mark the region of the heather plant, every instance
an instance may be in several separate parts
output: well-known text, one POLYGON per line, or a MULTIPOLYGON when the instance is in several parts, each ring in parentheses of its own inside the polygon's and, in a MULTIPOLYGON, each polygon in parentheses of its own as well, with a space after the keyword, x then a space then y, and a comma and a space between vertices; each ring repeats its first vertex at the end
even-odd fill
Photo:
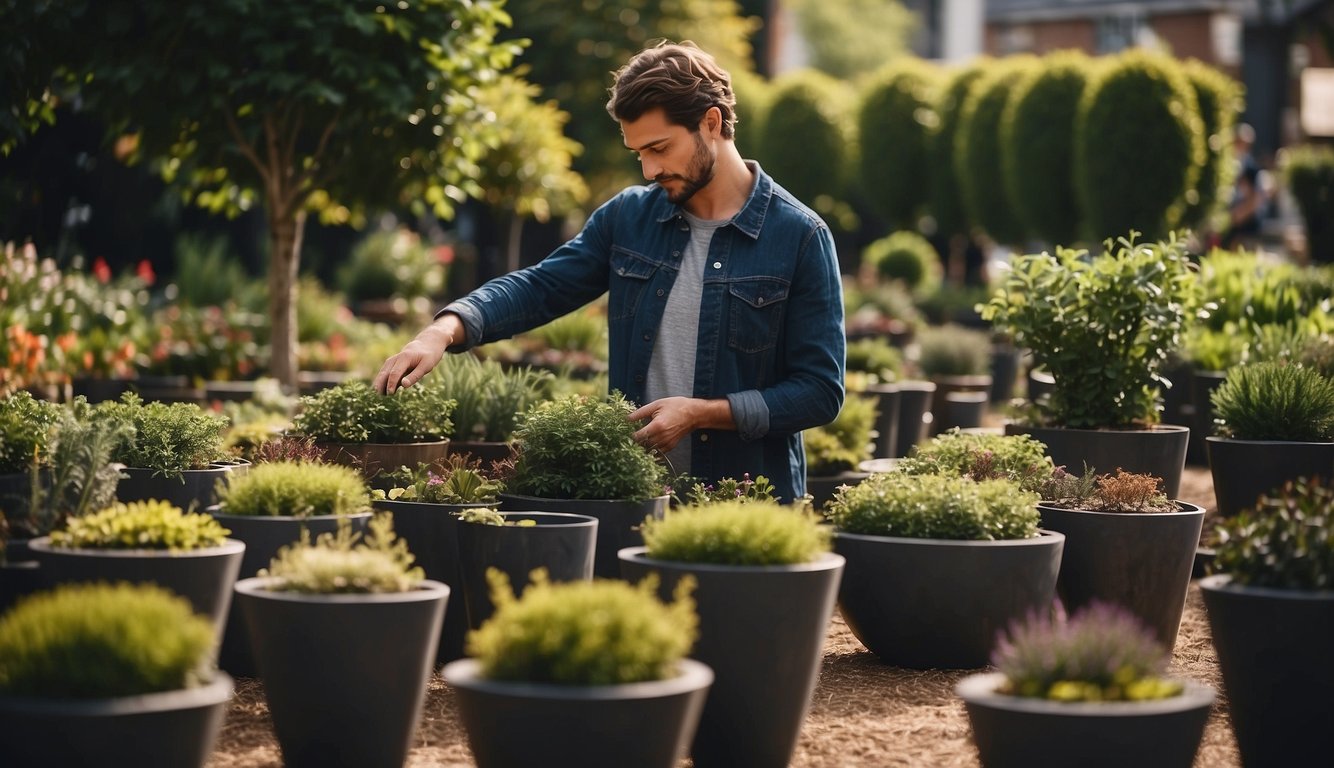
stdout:
POLYGON ((913 538, 966 540, 998 540, 1031 538, 1038 535, 1039 514, 1036 508, 1037 494, 1023 490, 1010 481, 1001 479, 974 481, 966 478, 937 475, 908 475, 897 472, 875 474, 855 486, 839 488, 828 510, 828 516, 838 529, 846 533, 913 538))
POLYGON ((400 388, 394 395, 379 394, 365 381, 356 380, 344 382, 313 395, 300 398, 300 411, 293 420, 293 432, 312 437, 319 442, 350 443, 403 443, 436 441, 444 439, 453 429, 450 416, 455 404, 429 385, 400 388))
POLYGON ((990 373, 991 353, 991 341, 988 333, 953 324, 924 327, 917 336, 918 347, 917 366, 926 377, 961 376, 983 375, 990 373))
POLYGON ((369 508, 369 490, 358 471, 341 465, 281 461, 257 464, 245 473, 217 486, 221 513, 232 515, 301 517, 357 514, 369 508))
POLYGON ((303 528, 300 541, 280 549, 268 568, 259 570, 259 577, 268 579, 266 590, 315 594, 364 594, 404 592, 414 590, 425 578, 423 569, 413 565, 414 560, 405 540, 397 538, 393 530, 392 514, 382 513, 372 517, 365 533, 355 533, 346 518, 340 519, 336 532, 322 534, 312 543, 309 530, 303 528))
POLYGON ((682 507, 672 510, 660 519, 647 518, 641 528, 648 557, 658 560, 691 563, 754 566, 787 565, 811 562, 830 549, 830 532, 819 516, 803 508, 789 508, 772 501, 743 501, 737 500, 682 507))
POLYGON ((59 405, 34 398, 28 391, 18 391, 0 400, 0 475, 24 473, 35 464, 44 463, 50 429, 59 420, 60 410, 59 405))
POLYGON ((190 551, 220 546, 225 543, 228 531, 209 514, 189 513, 166 501, 149 500, 117 504, 102 510, 67 520, 63 529, 51 532, 50 541, 53 547, 65 549, 142 549, 180 551, 190 551))
POLYGON ((1300 590, 1334 590, 1334 488, 1328 479, 1311 479, 1301 478, 1263 495, 1255 506, 1221 522, 1217 530, 1218 542, 1212 571, 1230 575, 1233 584, 1248 586, 1300 590))
POLYGON ((1244 440, 1270 440, 1312 442, 1334 441, 1334 382, 1313 369, 1294 364, 1279 362, 1263 362, 1238 367, 1229 372, 1226 380, 1211 395, 1217 431, 1222 436, 1244 440))
POLYGON ((48 699, 99 699, 140 695, 194 687, 211 679, 210 654, 215 641, 214 628, 207 619, 194 614, 188 601, 154 585, 106 584, 69 584, 25 598, 0 619, 0 694, 48 699))
POLYGON ((212 413, 193 403, 144 402, 136 393, 126 392, 119 400, 100 403, 95 410, 96 419, 129 424, 133 429, 124 433, 126 437, 118 444, 112 458, 128 467, 150 469, 157 475, 179 478, 185 470, 205 468, 212 462, 226 457, 221 447, 228 422, 225 417, 212 413))
POLYGON ((506 369, 494 360, 480 360, 472 355, 448 355, 423 384, 437 391, 441 397, 455 401, 456 405, 451 414, 453 426, 451 436, 454 440, 505 442, 512 438, 520 417, 530 406, 547 397, 553 376, 550 372, 536 370, 526 366, 506 369))
POLYGON ((914 447, 909 456, 901 460, 897 466, 899 472, 912 475, 938 475, 967 477, 973 480, 1007 479, 1028 490, 1035 490, 1052 475, 1054 468, 1043 443, 1027 435, 1001 435, 965 433, 954 428, 914 447))
POLYGON ((1058 467, 1037 490, 1042 500, 1064 508, 1113 513, 1155 513, 1179 511, 1179 507, 1169 499, 1163 491, 1161 479, 1147 474, 1131 473, 1118 468, 1115 473, 1098 475, 1093 468, 1086 468, 1083 475, 1075 475, 1058 467))
POLYGON ((728 477, 709 483, 694 482, 687 493, 687 503, 696 506, 719 502, 749 503, 759 501, 776 501, 776 491, 766 476, 759 475, 752 479, 749 473, 745 473, 740 480, 728 477))
POLYGON ((1010 628, 1002 637, 992 655, 992 663, 1006 678, 998 692, 1016 696, 1070 702, 1121 701, 1150 701, 1179 695, 1183 689, 1182 684, 1161 678, 1170 656, 1146 626, 1131 614, 1118 606, 1095 602, 1078 611, 1062 625, 1048 616, 1034 615, 1010 628))
POLYGON ((494 569, 487 573, 496 610, 492 618, 468 636, 467 653, 479 660, 483 676, 491 680, 578 686, 604 686, 666 679, 674 676, 677 665, 693 646, 697 634, 698 618, 690 595, 695 581, 688 577, 679 581, 670 605, 657 599, 658 579, 652 575, 636 585, 610 580, 552 584, 543 568, 535 571, 521 598, 515 596, 505 575, 494 569))
POLYGON ((283 462, 296 463, 302 462, 313 463, 325 463, 327 453, 326 449, 317 444, 315 437, 308 435, 284 435, 273 439, 262 442, 253 450, 252 459, 254 464, 283 462))
POLYGON ((399 501, 411 501, 438 504, 462 504, 489 503, 497 501, 499 493, 504 492, 504 483, 489 477, 481 468, 481 462, 460 454, 451 454, 448 458, 432 464, 420 464, 415 470, 403 467, 389 474, 388 480, 390 487, 386 492, 378 489, 372 491, 373 497, 399 501))

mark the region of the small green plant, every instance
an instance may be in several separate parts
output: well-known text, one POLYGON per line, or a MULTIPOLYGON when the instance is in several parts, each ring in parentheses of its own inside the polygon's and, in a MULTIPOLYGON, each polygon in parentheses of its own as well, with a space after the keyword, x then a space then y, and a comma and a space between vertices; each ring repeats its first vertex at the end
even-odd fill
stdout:
POLYGON ((350 258, 337 273, 338 286, 353 301, 399 297, 407 299, 436 296, 443 290, 447 270, 422 243, 416 234, 404 229, 370 233, 353 248, 350 258))
POLYGON ((894 381, 902 377, 904 364, 901 352, 882 337, 870 337, 847 342, 846 350, 846 367, 849 372, 861 372, 874 375, 881 381, 894 381))
POLYGON ((776 491, 766 476, 759 475, 752 480, 749 473, 745 473, 740 481, 730 476, 711 483, 693 482, 687 495, 687 503, 694 505, 701 505, 719 502, 729 502, 746 503, 758 501, 776 501, 776 491))
MULTIPOLYGON (((1197 370, 1208 371, 1225 371, 1239 365, 1245 360, 1249 340, 1236 323, 1229 322, 1220 330, 1215 330, 1205 325, 1192 326, 1184 338, 1182 349, 1183 356, 1192 363, 1197 370)), ((1185 382, 1174 382, 1178 387, 1185 382)))
POLYGON ((899 282, 910 292, 921 295, 930 294, 940 285, 943 271, 940 259, 935 249, 928 240, 915 232, 902 230, 872 242, 863 251, 861 260, 878 280, 886 282, 899 282))
POLYGON ((300 397, 301 412, 294 418, 293 427, 297 434, 313 437, 318 442, 353 443, 403 443, 436 441, 444 439, 454 428, 449 416, 456 404, 428 385, 400 388, 394 395, 381 395, 363 380, 344 382, 313 395, 300 397))
POLYGON ((1086 468, 1083 475, 1075 475, 1058 467, 1037 490, 1042 500, 1063 508, 1112 513, 1158 513, 1179 511, 1179 507, 1169 499, 1163 491, 1161 478, 1146 474, 1130 473, 1118 468, 1115 473, 1098 475, 1093 468, 1086 468))
POLYGON ((544 570, 535 571, 521 598, 516 598, 505 575, 493 569, 487 572, 496 614, 467 638, 468 654, 478 659, 484 676, 492 680, 580 686, 601 686, 667 679, 673 676, 677 665, 693 646, 697 633, 698 618, 690 595, 695 581, 687 577, 678 582, 672 604, 663 604, 656 596, 658 581, 653 575, 636 585, 610 580, 551 584, 544 570))
POLYGON ((261 569, 258 576, 270 579, 266 588, 273 591, 319 594, 360 594, 405 592, 415 589, 425 578, 423 569, 413 565, 414 559, 405 541, 394 535, 392 514, 381 513, 373 516, 365 533, 355 533, 346 518, 339 519, 337 532, 320 534, 312 543, 308 529, 303 529, 300 541, 282 548, 267 569, 261 569))
POLYGON ((282 461, 255 465, 247 472, 217 487, 222 513, 232 515, 301 517, 357 514, 369 508, 369 492, 365 482, 356 470, 339 465, 282 461))
POLYGON ((1213 572, 1230 574, 1233 583, 1248 586, 1301 590, 1334 590, 1334 490, 1328 479, 1303 479, 1289 482, 1261 497, 1256 506, 1220 523, 1213 572))
POLYGON ((972 376, 989 374, 991 359, 991 341, 988 333, 951 324, 940 326, 929 326, 921 330, 917 337, 918 346, 917 365, 927 378, 949 376, 972 376))
POLYGON ((1047 616, 1036 615, 1011 627, 993 652, 992 663, 1007 679, 999 692, 1016 696, 1071 702, 1106 701, 1146 701, 1172 697, 1180 694, 1184 687, 1179 683, 1161 678, 1170 657, 1148 628, 1131 614, 1118 606, 1095 602, 1076 612, 1064 625, 1047 616))
POLYGON ((965 433, 956 429, 940 434, 929 441, 915 446, 908 457, 899 462, 896 471, 912 475, 941 475, 966 477, 976 481, 1001 478, 1010 480, 1028 490, 1034 490, 1051 476, 1054 469, 1051 459, 1046 455, 1046 445, 1027 435, 1001 435, 965 433))
POLYGON ((214 629, 208 620, 194 614, 188 601, 158 586, 119 584, 71 584, 29 596, 0 618, 0 692, 12 696, 28 696, 49 699, 94 699, 132 696, 193 687, 211 678, 210 653, 215 642, 214 629))
POLYGON ((480 462, 459 454, 451 454, 448 458, 433 465, 421 463, 415 471, 404 467, 389 474, 390 487, 387 491, 373 490, 373 498, 401 501, 413 501, 437 504, 462 504, 489 503, 497 501, 498 494, 504 491, 504 483, 489 477, 481 470, 480 462))
POLYGON ((647 518, 641 528, 649 557, 664 561, 729 565, 786 565, 811 562, 830 549, 830 533, 817 515, 804 509, 794 509, 771 502, 722 501, 704 505, 683 507, 669 512, 662 519, 647 518))
POLYGON ((876 416, 876 400, 870 397, 851 394, 846 397, 838 415, 828 424, 803 431, 806 454, 808 474, 814 476, 830 476, 855 469, 860 462, 871 458, 871 442, 876 416))
POLYGON ((548 397, 553 374, 525 366, 507 369, 494 359, 483 361, 472 355, 448 355, 423 384, 439 392, 440 397, 455 401, 456 405, 451 415, 453 426, 451 437, 455 440, 505 442, 512 439, 520 417, 530 406, 548 397))
POLYGON ((220 546, 224 543, 229 532, 209 514, 187 513, 166 501, 150 500, 118 504, 96 512, 67 520, 64 529, 51 532, 50 541, 54 547, 77 549, 155 549, 175 551, 190 551, 220 546))
POLYGON ((1303 366, 1278 362, 1267 362, 1241 366, 1229 371, 1227 378, 1211 395, 1218 434, 1244 440, 1273 440, 1311 442, 1326 442, 1334 440, 1334 382, 1312 369, 1303 366))
POLYGON ((966 478, 935 475, 907 475, 897 472, 877 473, 857 485, 838 489, 827 513, 836 527, 847 533, 897 537, 966 540, 999 540, 1031 538, 1038 535, 1039 514, 1036 508, 1037 494, 1023 490, 1007 480, 972 481, 966 478))
POLYGON ((225 457, 221 447, 228 422, 225 417, 212 413, 193 403, 144 402, 136 393, 126 392, 120 400, 101 403, 96 407, 95 418, 126 423, 134 428, 114 451, 113 459, 128 467, 150 469, 157 475, 179 478, 185 470, 205 468, 212 462, 225 457))
POLYGON ((35 462, 39 464, 44 462, 49 433, 60 417, 60 407, 47 401, 35 399, 28 391, 20 391, 0 400, 0 475, 27 472, 35 462))
POLYGON ((497 510, 489 508, 478 507, 463 510, 457 514, 461 522, 495 526, 514 527, 535 527, 539 523, 533 519, 511 520, 497 510))
POLYGON ((314 437, 306 435, 284 435, 260 443, 253 452, 252 463, 298 462, 321 463, 326 461, 327 451, 317 443, 314 437))

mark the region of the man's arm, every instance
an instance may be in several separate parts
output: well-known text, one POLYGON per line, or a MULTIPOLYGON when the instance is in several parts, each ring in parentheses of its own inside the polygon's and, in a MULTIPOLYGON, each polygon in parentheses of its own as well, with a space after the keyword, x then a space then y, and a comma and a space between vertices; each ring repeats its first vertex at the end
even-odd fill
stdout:
POLYGON ((450 347, 467 344, 467 332, 458 314, 444 313, 416 335, 402 350, 387 359, 373 380, 373 388, 381 394, 393 394, 400 386, 409 387, 416 383, 436 366, 450 347))
POLYGON ((634 434, 634 439, 647 448, 665 452, 670 450, 694 431, 700 429, 736 430, 730 403, 726 398, 714 399, 691 398, 677 396, 659 399, 642 406, 627 417, 633 421, 649 419, 649 423, 634 434))

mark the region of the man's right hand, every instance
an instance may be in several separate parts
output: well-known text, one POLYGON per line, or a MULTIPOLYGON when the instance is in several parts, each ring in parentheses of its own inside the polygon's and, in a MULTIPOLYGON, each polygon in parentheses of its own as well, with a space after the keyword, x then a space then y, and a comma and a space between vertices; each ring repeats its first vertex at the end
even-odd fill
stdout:
POLYGON ((466 330, 458 316, 451 313, 443 315, 420 332, 397 353, 387 359, 373 381, 374 390, 382 394, 392 394, 400 387, 409 387, 417 383, 439 363, 448 348, 466 340, 466 330))

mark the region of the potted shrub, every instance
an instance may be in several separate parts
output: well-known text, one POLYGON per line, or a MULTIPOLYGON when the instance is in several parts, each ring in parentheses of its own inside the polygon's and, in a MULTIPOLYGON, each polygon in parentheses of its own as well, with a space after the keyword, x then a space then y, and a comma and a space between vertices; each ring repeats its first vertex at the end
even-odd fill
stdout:
POLYGON ((954 324, 925 327, 917 336, 917 365, 924 377, 936 385, 931 403, 932 419, 931 434, 937 434, 951 427, 976 427, 981 425, 992 387, 991 364, 991 338, 989 333, 954 324), (949 399, 949 395, 957 395, 962 393, 982 393, 981 397, 949 399), (973 403, 969 412, 964 413, 963 403, 973 403))
POLYGON ((901 352, 883 337, 867 337, 848 341, 846 352, 846 384, 848 391, 865 393, 874 397, 876 413, 873 454, 874 458, 892 458, 897 441, 901 394, 898 382, 902 377, 904 365, 901 352))
POLYGON ((807 510, 742 496, 735 499, 677 508, 658 520, 644 521, 645 547, 624 548, 619 554, 624 578, 633 582, 655 573, 662 579, 660 595, 668 594, 684 579, 694 579, 700 635, 690 656, 714 669, 715 677, 691 751, 694 766, 776 766, 790 763, 823 660, 826 634, 845 560, 830 552, 830 533, 819 517, 807 510))
POLYGON ((403 541, 394 536, 391 517, 383 513, 371 521, 363 537, 344 519, 336 533, 322 533, 314 542, 306 531, 299 542, 283 548, 260 576, 236 582, 237 601, 243 611, 285 766, 400 766, 405 762, 422 710, 450 588, 425 578, 403 541))
POLYGON ((1132 237, 1106 242, 1103 252, 1093 255, 1067 248, 1017 257, 994 296, 979 308, 983 316, 1031 351, 1035 362, 1053 378, 1051 395, 1039 402, 1037 423, 1007 425, 1007 431, 1031 433, 1045 444, 1057 466, 1117 467, 1162 478, 1168 498, 1176 498, 1187 445, 1188 427, 1158 424, 1159 369, 1177 344, 1194 299, 1194 276, 1184 241, 1176 239, 1155 243, 1135 242, 1132 237))
POLYGON ((441 675, 454 690, 473 755, 481 768, 503 768, 539 765, 579 765, 588 768, 631 766, 674 768, 691 743, 713 674, 705 664, 684 658, 696 636, 696 616, 687 584, 678 587, 674 603, 665 606, 656 596, 657 586, 651 578, 636 586, 612 580, 552 584, 539 571, 520 599, 514 596, 502 574, 494 577, 495 616, 469 638, 469 658, 446 664, 441 675))
POLYGON ((969 478, 889 472, 875 474, 854 487, 840 489, 827 513, 835 527, 834 551, 847 558, 839 595, 839 607, 851 630, 865 646, 889 663, 914 668, 971 668, 986 665, 997 632, 1027 613, 1049 609, 1053 601, 1064 535, 1038 530, 1037 495, 1004 478, 975 481, 969 478))
POLYGON ((552 382, 552 374, 524 366, 507 368, 493 360, 479 360, 475 355, 447 355, 423 384, 438 391, 438 395, 456 403, 451 415, 452 425, 448 450, 452 454, 470 454, 487 466, 494 461, 510 458, 512 453, 510 445, 520 418, 532 405, 546 397, 552 382))
POLYGON ((1200 584, 1243 765, 1276 766, 1314 764, 1328 753, 1328 735, 1334 727, 1334 711, 1328 705, 1326 693, 1334 683, 1334 660, 1328 650, 1334 643, 1334 489, 1328 480, 1321 482, 1299 479, 1263 496, 1255 506, 1221 522, 1213 575, 1201 580, 1200 584))
POLYGON ((970 675, 956 684, 956 693, 963 699, 982 764, 991 768, 1043 765, 1150 766, 1189 768, 1193 763, 1214 698, 1214 690, 1197 682, 1162 678, 1170 656, 1147 627, 1117 607, 1095 602, 1074 613, 1064 625, 1036 615, 1010 628, 998 644, 991 660, 997 671, 970 675))
POLYGON ((859 482, 870 475, 858 468, 861 462, 871 459, 872 451, 873 428, 877 418, 875 399, 849 393, 835 419, 828 424, 803 431, 803 442, 806 456, 807 492, 816 511, 822 510, 833 497, 837 488, 859 482))
POLYGON ((157 499, 166 500, 183 509, 204 508, 216 502, 216 483, 228 475, 231 467, 218 463, 226 457, 222 450, 223 438, 228 422, 226 418, 208 411, 193 403, 144 402, 136 393, 126 392, 120 400, 101 403, 95 408, 95 418, 121 422, 132 427, 113 453, 112 459, 125 467, 122 481, 117 488, 117 499, 123 502, 157 499))
POLYGON ((500 496, 505 511, 566 512, 591 516, 599 520, 594 573, 601 578, 619 577, 618 549, 643 543, 637 527, 648 516, 662 516, 670 497, 665 491, 666 468, 632 438, 638 427, 626 417, 636 409, 617 392, 605 399, 576 394, 532 406, 516 433, 517 457, 506 481, 508 491, 500 496))
POLYGON ((941 434, 918 446, 895 466, 897 471, 911 475, 939 475, 968 478, 977 481, 992 479, 1008 479, 1025 490, 1036 491, 1051 478, 1054 467, 1043 444, 1028 435, 1001 435, 986 433, 964 432, 956 429, 941 434))
POLYGON ((0 618, 0 742, 8 765, 39 766, 95 765, 122 768, 149 766, 203 766, 209 757, 232 694, 232 678, 211 668, 214 633, 208 619, 194 615, 188 602, 160 588, 146 585, 66 585, 31 597, 0 618))
POLYGON ((1227 518, 1254 505, 1260 496, 1298 477, 1334 477, 1334 382, 1314 368, 1288 362, 1263 362, 1236 367, 1210 397, 1218 433, 1205 439, 1219 514, 1227 518))
POLYGON ((34 398, 28 391, 20 391, 0 399, 0 512, 15 510, 26 504, 31 492, 33 466, 41 467, 45 462, 50 431, 60 417, 61 409, 57 404, 34 398))

